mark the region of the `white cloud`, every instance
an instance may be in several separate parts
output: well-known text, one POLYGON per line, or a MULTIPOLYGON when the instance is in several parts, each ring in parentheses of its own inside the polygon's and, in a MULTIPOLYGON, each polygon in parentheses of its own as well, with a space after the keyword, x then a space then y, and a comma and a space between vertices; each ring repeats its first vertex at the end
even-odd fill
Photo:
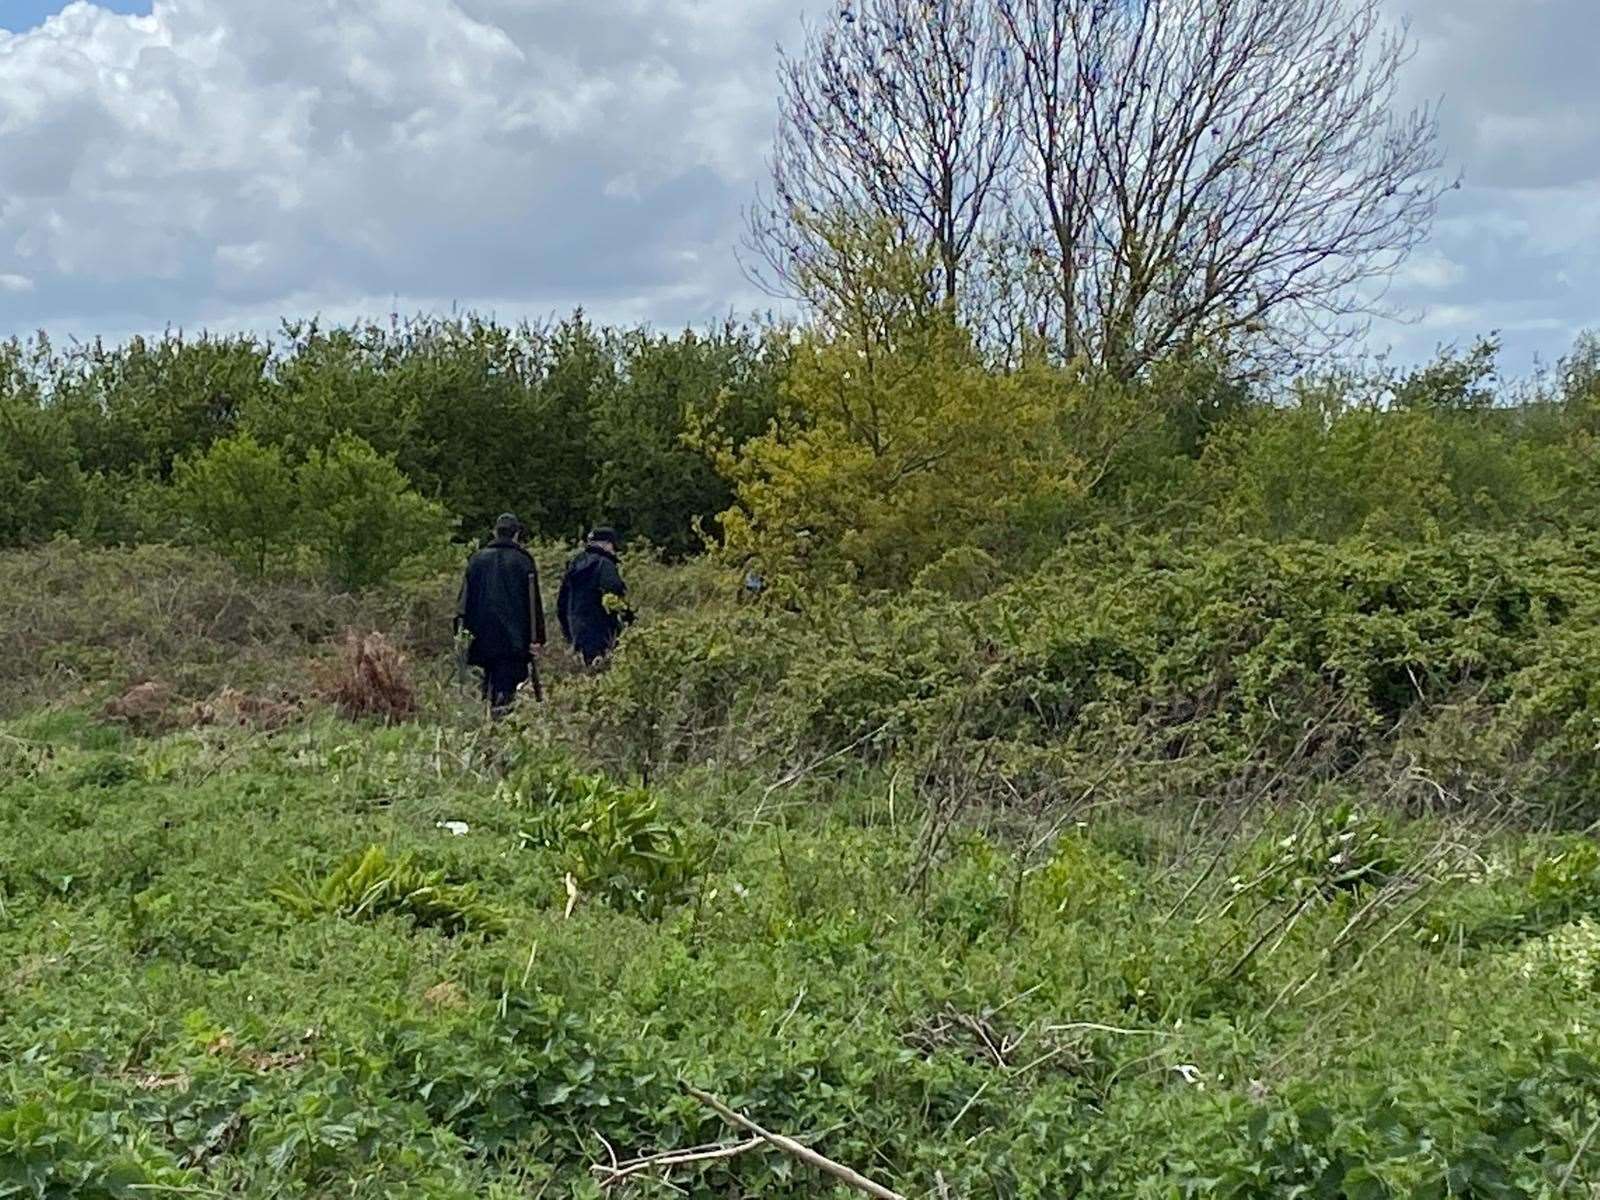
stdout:
MULTIPOLYGON (((345 316, 469 304, 511 319, 583 306, 605 319, 701 320, 763 302, 741 277, 733 252, 774 124, 775 43, 795 40, 801 7, 822 11, 821 0, 158 0, 148 17, 118 16, 81 1, 34 31, 0 37, 0 334, 46 326, 63 332, 115 334, 174 325, 272 329, 281 315, 345 316)), ((1592 69, 1600 9, 1590 0, 1388 0, 1395 17, 1410 16, 1419 52, 1406 80, 1412 99, 1442 98, 1444 143, 1466 186, 1446 197, 1432 243, 1397 275, 1391 298, 1421 319, 1379 327, 1376 339, 1411 359, 1498 327, 1506 332, 1509 366, 1560 354, 1571 334, 1593 318, 1600 289, 1600 73, 1592 69)))
POLYGON ((291 308, 313 296, 342 311, 372 295, 407 304, 499 302, 534 313, 580 300, 593 311, 680 320, 720 313, 746 294, 733 255, 740 209, 753 189, 772 108, 773 42, 798 21, 789 0, 747 0, 732 9, 682 0, 156 0, 150 17, 124 17, 78 2, 38 29, 0 38, 0 274, 35 281, 25 307, 0 283, 0 324, 148 328, 291 308))
POLYGON ((1443 254, 1431 249, 1424 249, 1415 253, 1396 273, 1395 282, 1396 286, 1421 290, 1438 290, 1460 283, 1466 276, 1466 269, 1443 254))
POLYGON ((1378 338, 1391 340, 1402 358, 1424 356, 1439 342, 1463 343, 1496 329, 1504 336, 1506 366, 1515 371, 1561 356, 1577 333, 1593 322, 1600 285, 1600 72, 1594 71, 1593 47, 1600 39, 1600 5, 1582 0, 1388 0, 1395 17, 1409 17, 1418 53, 1405 82, 1411 100, 1440 100, 1442 140, 1451 162, 1463 175, 1463 188, 1446 196, 1431 244, 1396 277, 1396 298, 1425 314, 1416 325, 1380 327, 1378 338), (1455 264, 1456 272, 1439 272, 1439 263, 1455 264))

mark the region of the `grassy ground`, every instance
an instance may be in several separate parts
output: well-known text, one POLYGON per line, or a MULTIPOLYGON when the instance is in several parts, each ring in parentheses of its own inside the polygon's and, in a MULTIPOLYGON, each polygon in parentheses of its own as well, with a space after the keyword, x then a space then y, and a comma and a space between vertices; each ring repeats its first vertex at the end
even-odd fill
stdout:
MULTIPOLYGON (((395 730, 351 725, 319 711, 279 733, 205 727, 140 739, 72 708, 39 708, 0 725, 0 1196, 594 1196, 616 1162, 740 1137, 678 1086, 684 1080, 909 1196, 1600 1196, 1600 1077, 1589 1057, 1600 1015, 1600 868, 1592 844, 1306 807, 1223 831, 1195 831, 1177 814, 1051 813, 1060 838, 1014 836, 1039 823, 954 824, 904 775, 816 772, 777 788, 771 775, 682 770, 648 793, 572 772, 537 724, 487 729, 462 707, 395 730)), ((735 1157, 634 1174, 612 1194, 726 1196, 832 1195, 821 1175, 777 1152, 752 1148, 735 1157)))
MULTIPOLYGON (((0 809, 0 1197, 293 1196, 335 1197, 818 1196, 833 1186, 813 1168, 744 1137, 683 1088, 688 1083, 910 1197, 1600 1196, 1600 855, 1591 836, 1532 832, 1540 807, 1505 802, 1551 784, 1587 796, 1581 627, 1496 624, 1512 650, 1467 658, 1501 665, 1566 724, 1484 725, 1446 691, 1390 724, 1293 699, 1282 650, 1318 643, 1340 610, 1324 595, 1243 623, 1208 577, 1154 634, 1133 711, 1074 707, 1138 622, 1019 610, 1016 647, 968 662, 966 616, 930 601, 819 626, 738 607, 736 583, 710 565, 629 564, 645 621, 609 676, 582 681, 559 655, 546 664, 553 704, 493 728, 451 680, 446 575, 357 599, 290 582, 251 581, 207 555, 159 548, 97 552, 62 544, 1 558, 0 809), (393 729, 341 719, 318 693, 347 628, 381 629, 410 655, 421 715, 393 729), (1236 635, 1223 676, 1260 657, 1260 687, 1190 713, 1187 644, 1205 665, 1215 629, 1236 635), (155 719, 108 721, 104 703, 145 679, 165 685, 155 719), (638 1158, 725 1145, 728 1155, 629 1171, 638 1158), (1231 721, 1256 732, 1232 754, 1231 721), (890 715, 899 741, 872 736, 890 715)), ((1356 631, 1417 624, 1406 696, 1442 688, 1460 626, 1410 603, 1380 572, 1356 631)), ((1352 670, 1315 688, 1387 686, 1384 671, 1352 670)))

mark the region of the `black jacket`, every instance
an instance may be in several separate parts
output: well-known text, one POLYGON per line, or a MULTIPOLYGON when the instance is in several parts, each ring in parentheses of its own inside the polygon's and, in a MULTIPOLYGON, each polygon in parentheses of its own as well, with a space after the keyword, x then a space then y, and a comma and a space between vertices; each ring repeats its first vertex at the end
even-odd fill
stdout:
POLYGON ((533 644, 544 645, 547 636, 537 568, 528 552, 514 541, 497 538, 470 559, 458 601, 457 620, 472 636, 468 662, 480 666, 493 662, 527 658, 533 644))
POLYGON ((600 547, 589 546, 569 563, 558 594, 558 615, 562 632, 567 641, 588 660, 608 653, 615 643, 624 624, 631 622, 633 614, 625 608, 618 612, 608 611, 605 600, 608 595, 623 599, 627 591, 615 555, 600 547))

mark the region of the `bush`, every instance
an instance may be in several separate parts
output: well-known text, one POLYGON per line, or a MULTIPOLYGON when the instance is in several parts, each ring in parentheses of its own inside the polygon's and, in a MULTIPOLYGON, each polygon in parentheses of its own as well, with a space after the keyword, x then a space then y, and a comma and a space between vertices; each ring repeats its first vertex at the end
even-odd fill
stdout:
MULTIPOLYGON (((754 560, 771 586, 783 593, 843 582, 871 589, 903 587, 952 545, 1004 538, 1020 512, 1049 494, 1078 492, 1080 463, 1067 449, 1058 418, 1075 394, 1066 378, 1040 367, 1009 375, 989 371, 970 337, 947 312, 851 292, 825 315, 824 328, 801 337, 788 367, 782 412, 769 431, 737 446, 714 430, 709 438, 737 501, 721 517, 728 553, 737 561, 754 560)), ((842 256, 861 256, 864 271, 903 286, 928 265, 875 234, 839 248, 842 256)))
POLYGON ((176 507, 216 549, 261 576, 291 548, 297 536, 300 500, 292 471, 276 447, 260 445, 247 434, 216 441, 203 455, 178 460, 174 471, 173 498, 176 507))
POLYGON ((1592 738, 1600 706, 1589 681, 1584 631, 1600 618, 1600 568, 1588 538, 1462 535, 1426 547, 1237 541, 1202 545, 1087 535, 1069 542, 1041 571, 971 600, 922 589, 863 608, 846 592, 815 595, 797 612, 760 604, 649 623, 632 632, 607 673, 583 693, 600 741, 633 748, 632 767, 691 760, 734 740, 741 755, 799 762, 841 754, 870 759, 960 745, 995 761, 1052 755, 1051 773, 1113 756, 1124 783, 1212 796, 1255 791, 1275 773, 1392 788, 1409 803, 1469 808, 1480 780, 1488 802, 1538 809, 1570 825, 1592 814, 1599 761, 1592 738), (1452 774, 1428 782, 1435 762, 1452 774))
POLYGON ((80 517, 85 481, 74 451, 70 431, 59 412, 46 405, 25 349, 14 340, 0 346, 0 546, 35 542, 74 528, 80 517))
POLYGON ((438 550, 449 538, 452 524, 443 507, 414 493, 392 459, 381 455, 359 438, 340 434, 325 451, 313 450, 295 474, 300 512, 299 539, 316 556, 328 579, 336 586, 353 592, 391 579, 407 561, 438 550))

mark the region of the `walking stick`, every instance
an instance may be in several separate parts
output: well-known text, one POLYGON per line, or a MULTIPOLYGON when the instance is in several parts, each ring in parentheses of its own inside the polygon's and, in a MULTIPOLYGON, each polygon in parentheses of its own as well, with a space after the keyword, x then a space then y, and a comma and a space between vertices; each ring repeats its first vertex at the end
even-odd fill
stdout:
POLYGON ((537 653, 529 652, 530 681, 536 702, 544 704, 545 698, 539 671, 537 653))

